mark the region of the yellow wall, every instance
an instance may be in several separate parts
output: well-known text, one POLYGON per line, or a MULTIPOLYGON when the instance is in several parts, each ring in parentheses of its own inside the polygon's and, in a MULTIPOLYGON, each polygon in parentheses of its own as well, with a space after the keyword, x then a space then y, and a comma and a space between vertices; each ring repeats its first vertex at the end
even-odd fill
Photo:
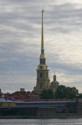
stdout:
POLYGON ((16 107, 16 103, 14 102, 0 102, 0 107, 16 107))

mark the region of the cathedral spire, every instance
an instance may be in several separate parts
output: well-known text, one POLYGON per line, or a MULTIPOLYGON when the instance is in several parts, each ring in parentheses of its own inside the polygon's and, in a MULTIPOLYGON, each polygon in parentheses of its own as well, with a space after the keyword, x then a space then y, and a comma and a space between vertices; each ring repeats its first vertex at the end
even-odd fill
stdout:
POLYGON ((40 60, 40 64, 38 65, 37 72, 37 80, 35 88, 34 86, 34 91, 38 93, 40 93, 42 90, 47 89, 49 88, 50 84, 50 82, 48 74, 49 70, 48 71, 48 66, 46 64, 46 60, 44 52, 44 39, 43 26, 43 16, 44 10, 42 10, 42 18, 41 31, 41 49, 40 60))
POLYGON ((41 54, 44 54, 44 38, 43 25, 43 16, 44 10, 42 10, 42 25, 41 38, 41 54))
POLYGON ((41 49, 40 60, 40 64, 45 64, 46 62, 46 60, 44 52, 44 38, 43 25, 43 16, 44 10, 42 10, 42 23, 41 36, 41 49))

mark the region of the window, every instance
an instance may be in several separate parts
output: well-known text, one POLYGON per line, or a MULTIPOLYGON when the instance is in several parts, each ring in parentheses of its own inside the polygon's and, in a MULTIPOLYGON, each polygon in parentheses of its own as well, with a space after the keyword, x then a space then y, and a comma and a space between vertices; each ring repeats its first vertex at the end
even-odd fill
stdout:
POLYGON ((40 78, 42 78, 42 73, 40 73, 40 78))
POLYGON ((44 59, 40 59, 40 63, 43 64, 45 64, 45 57, 44 59))

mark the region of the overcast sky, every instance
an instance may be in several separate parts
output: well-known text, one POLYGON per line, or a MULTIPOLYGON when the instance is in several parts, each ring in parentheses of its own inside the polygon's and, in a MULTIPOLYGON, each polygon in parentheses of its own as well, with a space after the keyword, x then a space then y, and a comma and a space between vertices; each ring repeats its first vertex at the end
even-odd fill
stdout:
POLYGON ((57 76, 57 80, 60 84, 64 84, 64 85, 73 87, 74 86, 80 91, 78 92, 82 92, 82 0, 51 0, 38 0, 0 0, 0 87, 2 90, 2 92, 12 92, 18 90, 23 87, 27 90, 33 90, 33 88, 36 84, 36 69, 39 63, 40 50, 41 38, 41 10, 43 9, 45 10, 44 17, 44 31, 45 51, 46 57, 49 70, 49 75, 51 82, 54 72, 57 76))

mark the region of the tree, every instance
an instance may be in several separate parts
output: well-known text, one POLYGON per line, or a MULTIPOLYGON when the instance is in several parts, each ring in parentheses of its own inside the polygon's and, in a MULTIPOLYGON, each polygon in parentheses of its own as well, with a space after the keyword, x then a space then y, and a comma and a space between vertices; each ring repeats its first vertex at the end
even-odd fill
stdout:
POLYGON ((64 85, 60 85, 57 89, 54 95, 56 99, 57 98, 62 98, 60 99, 66 98, 66 87, 64 85))
POLYGON ((76 98, 77 94, 78 94, 78 90, 74 87, 73 88, 67 87, 67 93, 66 98, 71 99, 76 98))
POLYGON ((82 93, 79 93, 79 98, 82 98, 82 93))
POLYGON ((40 94, 40 98, 45 99, 52 99, 53 97, 53 91, 50 89, 47 90, 46 89, 42 90, 42 92, 40 94))
POLYGON ((54 96, 55 98, 59 98, 64 99, 64 98, 68 99, 72 99, 76 98, 77 94, 78 96, 78 91, 74 86, 73 88, 69 87, 65 87, 64 85, 60 85, 57 89, 54 96))

